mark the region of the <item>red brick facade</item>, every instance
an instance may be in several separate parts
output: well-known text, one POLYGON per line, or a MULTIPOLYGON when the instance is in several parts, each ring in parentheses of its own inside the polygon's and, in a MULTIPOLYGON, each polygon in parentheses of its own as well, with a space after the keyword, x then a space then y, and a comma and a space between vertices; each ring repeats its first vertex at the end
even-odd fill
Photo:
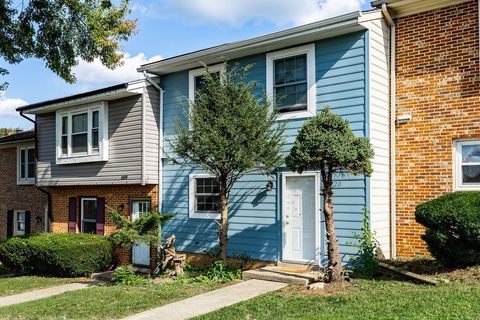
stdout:
POLYGON ((397 19, 396 84, 396 115, 411 114, 413 119, 408 123, 396 125, 396 223, 397 255, 405 257, 427 254, 426 246, 420 237, 424 232, 423 228, 415 222, 414 211, 416 205, 454 190, 453 145, 454 139, 471 138, 480 138, 479 22, 478 1, 474 0, 465 3, 397 19))
POLYGON ((45 230, 45 210, 47 203, 47 198, 46 194, 37 189, 34 185, 17 185, 17 145, 6 148, 4 147, 0 148, 0 239, 6 238, 7 234, 7 210, 30 211, 31 217, 31 233, 42 232, 45 230))
MULTIPOLYGON (((157 185, 148 185, 144 186, 138 185, 112 185, 110 186, 71 186, 52 187, 48 188, 52 196, 52 232, 68 232, 69 202, 69 198, 73 197, 77 198, 77 217, 80 213, 79 204, 79 199, 83 197, 101 197, 105 198, 105 235, 109 235, 115 230, 115 226, 111 220, 108 213, 108 208, 116 209, 120 213, 126 216, 131 216, 131 202, 135 199, 151 198, 153 210, 157 208, 157 185)), ((131 263, 131 249, 117 248, 116 253, 117 263, 121 265, 131 263)), ((155 255, 151 254, 152 260, 150 265, 155 266, 155 255)), ((79 232, 79 225, 77 222, 77 232, 79 232)), ((155 253, 153 247, 151 252, 155 253)))

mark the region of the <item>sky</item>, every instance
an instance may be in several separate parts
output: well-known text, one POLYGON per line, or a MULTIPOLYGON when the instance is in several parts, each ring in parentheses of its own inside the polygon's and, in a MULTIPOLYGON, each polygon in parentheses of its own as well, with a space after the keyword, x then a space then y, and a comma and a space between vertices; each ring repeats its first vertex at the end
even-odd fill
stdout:
POLYGON ((0 80, 9 82, 8 90, 0 95, 0 127, 30 129, 32 124, 19 116, 15 109, 23 105, 66 96, 136 79, 142 78, 141 74, 136 72, 136 68, 145 63, 234 41, 243 40, 319 20, 355 11, 371 9, 369 0, 201 0, 131 0, 131 18, 137 19, 137 33, 126 42, 122 43, 122 50, 125 54, 122 66, 112 70, 103 67, 98 60, 91 63, 80 61, 73 71, 77 79, 76 84, 69 84, 45 67, 45 62, 37 59, 27 59, 16 65, 9 65, 0 58, 0 65, 11 73, 0 80))

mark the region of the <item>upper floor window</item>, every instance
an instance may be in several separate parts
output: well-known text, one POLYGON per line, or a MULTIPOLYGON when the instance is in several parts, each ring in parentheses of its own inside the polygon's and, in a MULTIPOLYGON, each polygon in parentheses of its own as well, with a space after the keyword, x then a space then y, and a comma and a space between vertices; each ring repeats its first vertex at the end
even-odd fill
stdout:
POLYGON ((190 174, 189 193, 189 214, 190 218, 220 219, 220 208, 219 185, 215 176, 207 174, 190 174))
POLYGON ((456 185, 456 189, 480 189, 480 140, 472 140, 468 141, 456 141, 456 156, 455 167, 456 185))
POLYGON ((57 112, 57 125, 56 129, 57 135, 57 164, 77 163, 95 161, 104 161, 108 160, 108 115, 105 103, 104 102, 73 109, 67 111, 57 112))
POLYGON ((267 93, 275 102, 276 107, 279 114, 277 119, 282 120, 313 116, 316 110, 315 103, 315 81, 314 44, 310 44, 299 47, 273 52, 267 54, 267 93))
POLYGON ((35 184, 35 150, 34 146, 18 147, 17 158, 17 184, 35 184))
POLYGON ((224 72, 224 65, 222 64, 220 65, 210 66, 207 68, 202 68, 191 70, 189 72, 189 100, 194 101, 197 92, 205 88, 204 74, 207 70, 215 76, 219 76, 220 72, 224 72))

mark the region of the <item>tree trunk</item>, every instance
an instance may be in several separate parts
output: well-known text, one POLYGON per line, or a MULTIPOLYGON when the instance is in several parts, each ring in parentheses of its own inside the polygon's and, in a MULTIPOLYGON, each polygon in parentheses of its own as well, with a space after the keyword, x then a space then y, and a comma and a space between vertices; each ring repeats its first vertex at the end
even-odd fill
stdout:
POLYGON ((328 254, 328 277, 331 282, 338 282, 343 281, 343 274, 342 265, 334 224, 333 202, 332 181, 330 178, 329 181, 324 181, 324 213, 326 229, 327 246, 328 254))
POLYGON ((219 256, 225 264, 227 261, 227 253, 228 231, 228 209, 227 188, 227 184, 226 179, 220 178, 220 203, 221 215, 219 233, 219 256))

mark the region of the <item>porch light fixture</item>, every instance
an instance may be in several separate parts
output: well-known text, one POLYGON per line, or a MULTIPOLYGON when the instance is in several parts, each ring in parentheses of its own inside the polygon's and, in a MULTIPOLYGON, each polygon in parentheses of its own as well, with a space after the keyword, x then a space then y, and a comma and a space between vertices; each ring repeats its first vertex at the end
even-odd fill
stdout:
POLYGON ((117 206, 117 211, 123 211, 123 210, 125 206, 123 203, 117 206))
POLYGON ((272 191, 273 189, 273 181, 271 180, 269 180, 266 185, 266 191, 272 191))
POLYGON ((43 219, 39 216, 36 216, 36 220, 35 218, 36 224, 40 224, 42 220, 43 219))
POLYGON ((398 124, 402 124, 410 122, 412 119, 412 115, 410 114, 404 114, 397 117, 397 122, 398 124))

